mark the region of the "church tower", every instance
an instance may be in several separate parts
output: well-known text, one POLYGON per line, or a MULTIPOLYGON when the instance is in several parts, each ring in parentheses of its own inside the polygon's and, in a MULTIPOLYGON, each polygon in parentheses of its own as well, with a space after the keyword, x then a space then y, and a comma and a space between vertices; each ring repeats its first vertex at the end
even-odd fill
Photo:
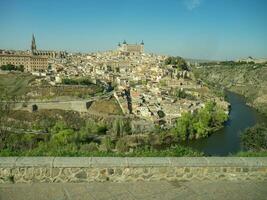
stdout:
POLYGON ((144 53, 144 42, 143 39, 140 45, 141 51, 141 53, 144 53))
POLYGON ((31 48, 32 54, 35 54, 37 50, 36 45, 34 34, 32 35, 32 39, 31 48))

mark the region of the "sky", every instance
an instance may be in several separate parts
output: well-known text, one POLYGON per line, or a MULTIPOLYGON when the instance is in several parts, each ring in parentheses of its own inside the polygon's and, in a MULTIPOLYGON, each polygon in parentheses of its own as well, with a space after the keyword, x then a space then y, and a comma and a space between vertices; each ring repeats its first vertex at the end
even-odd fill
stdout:
POLYGON ((40 0, 0 0, 0 49, 15 49, 26 50, 30 48, 32 34, 35 34, 37 49, 50 50, 66 50, 72 52, 92 52, 116 49, 119 42, 125 40, 129 43, 140 43, 143 39, 146 52, 166 55, 181 56, 187 58, 218 60, 231 60, 250 56, 258 58, 267 58, 267 0, 40 0))

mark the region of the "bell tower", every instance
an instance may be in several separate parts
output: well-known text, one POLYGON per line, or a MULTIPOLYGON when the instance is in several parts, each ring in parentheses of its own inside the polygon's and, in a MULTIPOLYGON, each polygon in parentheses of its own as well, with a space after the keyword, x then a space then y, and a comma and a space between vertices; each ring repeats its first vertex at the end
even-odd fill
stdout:
POLYGON ((31 47, 32 54, 35 54, 37 50, 35 39, 34 33, 32 36, 32 40, 31 47))

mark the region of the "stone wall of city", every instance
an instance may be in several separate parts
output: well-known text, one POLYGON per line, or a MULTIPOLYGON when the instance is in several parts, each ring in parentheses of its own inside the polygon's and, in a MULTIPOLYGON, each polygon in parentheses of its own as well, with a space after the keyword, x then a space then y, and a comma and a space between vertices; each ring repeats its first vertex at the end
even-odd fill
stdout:
POLYGON ((194 179, 199 180, 213 180, 217 179, 234 180, 267 180, 267 158, 251 158, 225 157, 197 157, 193 158, 187 157, 182 157, 178 158, 172 157, 159 158, 155 157, 138 158, 130 157, 126 158, 116 157, 0 157, 0 183, 24 183, 47 182, 102 182, 109 181, 114 182, 137 181, 155 181, 160 180, 175 181, 190 180, 194 179))

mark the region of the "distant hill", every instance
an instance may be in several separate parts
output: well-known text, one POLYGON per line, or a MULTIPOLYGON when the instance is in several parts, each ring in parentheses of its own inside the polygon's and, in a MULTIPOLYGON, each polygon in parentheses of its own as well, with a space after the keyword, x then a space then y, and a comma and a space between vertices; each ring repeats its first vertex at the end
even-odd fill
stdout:
POLYGON ((204 63, 215 62, 219 62, 217 60, 213 60, 203 59, 196 59, 188 58, 184 58, 185 61, 192 63, 204 63))
POLYGON ((196 77, 198 77, 204 81, 209 83, 223 86, 227 88, 232 91, 242 95, 246 98, 248 104, 254 107, 263 113, 267 114, 267 64, 254 64, 233 64, 229 65, 225 64, 220 64, 204 66, 204 65, 200 68, 193 70, 196 77))

